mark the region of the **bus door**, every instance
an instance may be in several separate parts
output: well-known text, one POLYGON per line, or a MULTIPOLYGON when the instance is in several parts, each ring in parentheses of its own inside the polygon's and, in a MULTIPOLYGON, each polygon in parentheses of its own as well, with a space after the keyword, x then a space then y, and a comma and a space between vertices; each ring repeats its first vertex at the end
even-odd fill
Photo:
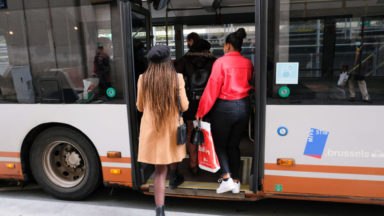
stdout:
POLYGON ((137 82, 139 77, 147 68, 148 64, 146 55, 152 45, 151 38, 151 32, 150 15, 149 11, 137 5, 127 2, 122 2, 122 8, 127 17, 122 17, 127 19, 125 22, 127 26, 123 26, 126 30, 126 37, 127 41, 126 52, 128 57, 127 62, 128 66, 127 85, 129 96, 128 104, 130 112, 130 125, 131 139, 132 171, 133 187, 137 189, 148 179, 153 172, 154 168, 152 165, 137 163, 138 149, 138 140, 140 124, 142 113, 138 112, 136 107, 137 89, 137 82))
POLYGON ((315 1, 291 1, 269 1, 268 34, 268 41, 261 42, 268 45, 268 75, 265 135, 265 157, 263 187, 264 195, 268 197, 316 197, 317 199, 346 201, 355 199, 374 200, 384 200, 384 156, 381 139, 382 129, 376 126, 384 120, 383 110, 383 75, 384 31, 384 5, 376 1, 366 5, 362 0, 351 4, 341 1, 329 1, 322 3, 315 1), (346 86, 338 83, 339 75, 345 72, 351 77, 346 86))

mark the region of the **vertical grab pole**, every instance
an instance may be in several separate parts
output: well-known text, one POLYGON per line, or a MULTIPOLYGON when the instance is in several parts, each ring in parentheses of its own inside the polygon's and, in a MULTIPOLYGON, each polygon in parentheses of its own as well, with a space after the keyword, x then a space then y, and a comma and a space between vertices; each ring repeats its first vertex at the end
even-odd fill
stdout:
POLYGON ((166 30, 166 45, 168 46, 169 45, 168 34, 168 10, 169 2, 168 0, 166 7, 166 22, 165 26, 166 30))

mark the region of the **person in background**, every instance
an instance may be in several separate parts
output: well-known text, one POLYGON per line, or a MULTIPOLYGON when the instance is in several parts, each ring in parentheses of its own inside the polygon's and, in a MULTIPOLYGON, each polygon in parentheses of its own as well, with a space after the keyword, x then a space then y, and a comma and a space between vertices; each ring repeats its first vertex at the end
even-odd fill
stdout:
POLYGON ((99 79, 99 84, 98 86, 101 93, 100 95, 106 95, 106 91, 110 86, 111 88, 110 77, 110 57, 104 52, 104 48, 100 45, 97 49, 96 55, 94 59, 94 72, 97 76, 99 79))
POLYGON ((352 72, 350 77, 348 81, 349 92, 350 96, 349 97, 349 101, 354 102, 356 97, 354 82, 356 80, 362 96, 363 101, 368 103, 372 103, 369 96, 365 79, 365 74, 368 73, 370 61, 363 62, 361 61, 361 57, 363 46, 364 45, 360 46, 360 42, 358 42, 356 48, 355 58, 354 61, 354 66, 359 65, 359 66, 356 70, 352 72))
POLYGON ((188 133, 187 134, 188 140, 187 144, 189 153, 189 168, 192 174, 197 175, 198 171, 198 146, 191 143, 191 136, 193 129, 193 121, 195 117, 200 99, 203 92, 210 76, 213 64, 216 59, 210 51, 211 45, 209 42, 203 39, 199 39, 193 43, 193 52, 188 52, 181 58, 175 62, 175 67, 177 72, 182 73, 186 81, 186 85, 188 100, 190 101, 189 108, 184 114, 184 118, 187 122, 188 133))
POLYGON ((189 104, 184 86, 184 80, 182 75, 176 73, 170 58, 170 50, 167 46, 161 45, 152 47, 147 56, 150 63, 148 68, 144 74, 140 75, 138 81, 137 108, 140 112, 144 112, 141 120, 139 140, 138 161, 144 163, 155 165, 154 193, 156 206, 156 215, 161 216, 165 215, 164 210, 165 190, 168 165, 170 165, 171 170, 170 185, 177 186, 181 184, 184 180, 177 176, 177 163, 182 161, 186 156, 186 150, 185 145, 177 145, 177 130, 179 123, 178 94, 179 94, 182 112, 187 110, 189 104))
POLYGON ((252 77, 253 66, 251 61, 240 54, 244 38, 246 37, 245 29, 241 28, 226 37, 224 47, 224 56, 216 60, 213 66, 211 75, 201 99, 196 116, 197 121, 201 119, 211 110, 210 116, 211 120, 211 128, 213 140, 221 168, 221 183, 215 192, 220 193, 231 191, 234 193, 240 193, 240 151, 239 147, 241 139, 247 126, 249 119, 250 108, 249 93, 252 87, 249 83, 252 77))
POLYGON ((191 32, 191 33, 187 35, 187 45, 189 49, 189 52, 193 52, 194 51, 193 48, 194 43, 198 41, 199 39, 200 41, 200 36, 195 32, 191 32))

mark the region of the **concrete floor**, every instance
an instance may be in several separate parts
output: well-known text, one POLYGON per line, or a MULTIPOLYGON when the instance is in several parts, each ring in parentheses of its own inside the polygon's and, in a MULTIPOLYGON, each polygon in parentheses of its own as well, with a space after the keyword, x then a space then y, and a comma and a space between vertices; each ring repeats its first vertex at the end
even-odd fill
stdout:
MULTIPOLYGON (((119 189, 101 188, 87 199, 83 201, 64 201, 55 199, 48 195, 35 185, 29 185, 23 188, 13 185, 0 185, 0 216, 50 216, 54 215, 63 216, 103 216, 107 215, 114 216, 141 216, 154 215, 154 204, 153 197, 144 195, 138 192, 127 189, 119 189)), ((384 215, 384 206, 321 202, 304 201, 271 199, 254 202, 249 202, 208 200, 166 197, 166 216, 229 215, 243 216, 256 215, 269 215, 273 216, 288 215, 361 215, 367 216, 372 215, 384 215)))

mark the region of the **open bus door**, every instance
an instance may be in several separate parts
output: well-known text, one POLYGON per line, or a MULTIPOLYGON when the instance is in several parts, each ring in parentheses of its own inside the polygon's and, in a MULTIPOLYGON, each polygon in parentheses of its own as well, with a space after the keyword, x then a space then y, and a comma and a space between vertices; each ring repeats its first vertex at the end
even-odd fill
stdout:
MULTIPOLYGON (((242 187, 240 194, 225 193, 227 194, 216 194, 216 189, 220 184, 216 182, 219 178, 219 173, 211 173, 202 171, 197 175, 193 175, 188 169, 188 158, 181 163, 179 169, 185 177, 185 182, 179 188, 171 190, 166 190, 167 195, 172 196, 195 197, 204 197, 208 198, 236 200, 256 199, 256 195, 260 189, 260 174, 259 163, 262 159, 259 146, 262 128, 260 123, 261 119, 260 114, 257 110, 261 110, 263 106, 261 102, 256 102, 256 111, 250 121, 250 126, 248 132, 244 131, 244 136, 241 142, 242 161, 241 176, 242 187), (251 134, 249 140, 247 134, 251 134)), ((121 8, 126 11, 126 17, 123 16, 127 23, 125 30, 127 36, 126 55, 130 57, 126 61, 132 63, 128 65, 128 84, 128 103, 130 120, 133 178, 133 185, 135 189, 146 188, 145 194, 153 194, 153 179, 149 178, 154 170, 152 165, 146 165, 137 163, 138 149, 138 142, 140 115, 137 111, 135 104, 136 100, 136 85, 139 74, 145 71, 139 65, 144 58, 138 58, 141 53, 136 51, 137 47, 142 47, 143 41, 147 40, 147 44, 150 44, 151 36, 149 27, 151 26, 150 15, 149 11, 128 1, 121 3, 125 6, 121 8)), ((207 25, 207 29, 214 28, 224 33, 216 32, 211 35, 204 36, 213 43, 217 40, 223 40, 227 32, 244 25, 248 28, 250 38, 244 48, 247 57, 253 60, 255 64, 255 71, 261 71, 257 65, 260 65, 260 55, 259 51, 260 41, 256 43, 252 42, 254 33, 257 32, 256 41, 260 39, 260 18, 258 15, 255 27, 253 19, 255 12, 260 10, 260 1, 254 1, 259 7, 248 7, 253 9, 248 11, 247 19, 239 16, 238 20, 234 22, 233 17, 229 14, 225 17, 232 17, 226 21, 228 24, 217 23, 213 21, 207 23, 206 19, 197 19, 193 16, 186 16, 182 19, 177 19, 183 14, 178 14, 170 18, 170 25, 179 25, 183 30, 184 20, 190 24, 186 32, 194 30, 199 31, 204 31, 203 25, 207 25), (218 34, 222 34, 219 39, 214 39, 218 34)), ((255 77, 255 86, 260 88, 260 83, 263 83, 260 77, 260 72, 255 77)), ((222 48, 218 42, 212 50, 221 52, 222 48)), ((254 100, 259 101, 263 98, 259 93, 259 89, 256 89, 257 95, 254 100)), ((174 1, 175 5, 182 3, 186 10, 191 7, 183 2, 178 2, 174 1)), ((159 22, 157 21, 153 10, 154 23, 159 22)), ((253 6, 254 2, 249 0, 249 6, 253 6)), ((167 23, 156 24, 163 27, 167 23)), ((150 45, 143 49, 146 53, 150 45)), ((231 2, 236 5, 236 0, 231 2)), ((217 58, 223 55, 218 54, 217 58)))
POLYGON ((133 188, 139 189, 142 184, 146 182, 146 181, 154 171, 154 166, 137 162, 138 150, 139 125, 142 115, 136 108, 137 86, 137 82, 140 74, 144 73, 147 68, 148 64, 146 60, 146 54, 152 46, 151 27, 151 21, 150 12, 144 8, 138 6, 126 1, 121 1, 122 19, 122 25, 124 31, 125 49, 128 75, 127 76, 126 88, 128 93, 127 103, 129 115, 129 121, 131 136, 131 140, 132 170, 133 188))

